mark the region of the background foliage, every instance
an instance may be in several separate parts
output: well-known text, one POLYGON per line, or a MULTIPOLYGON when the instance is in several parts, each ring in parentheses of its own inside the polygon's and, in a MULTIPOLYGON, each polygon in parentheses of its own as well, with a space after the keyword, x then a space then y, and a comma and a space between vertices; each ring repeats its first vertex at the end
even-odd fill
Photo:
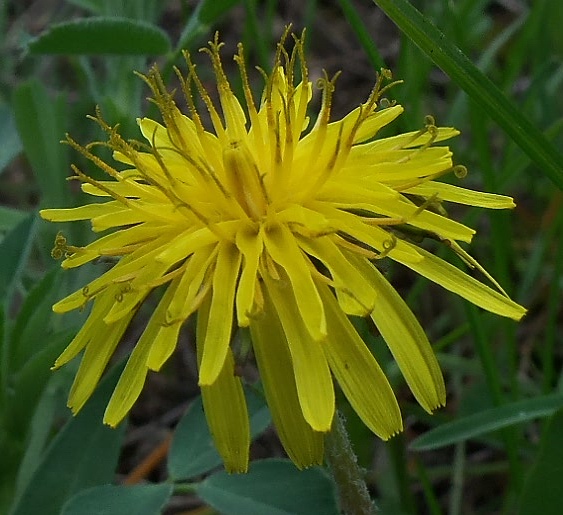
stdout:
MULTIPOLYGON (((464 185, 514 196, 518 206, 513 212, 453 211, 479 231, 471 251, 530 314, 518 325, 480 311, 396 267, 387 270, 431 337, 446 375, 449 395, 447 407, 430 418, 412 401, 380 339, 366 323, 360 329, 398 391, 406 422, 406 433, 385 444, 375 439, 343 404, 352 440, 382 514, 559 514, 563 506, 563 491, 560 487, 563 458, 562 310, 561 306, 563 254, 562 164, 563 82, 563 3, 551 0, 363 1, 203 0, 199 1, 25 0, 0 3, 0 356, 0 513, 29 514, 135 513, 320 514, 339 513, 330 477, 321 468, 298 472, 282 455, 259 391, 249 387, 255 460, 247 476, 228 476, 222 471, 201 413, 191 340, 193 328, 187 327, 179 350, 163 372, 151 378, 127 425, 113 431, 100 424, 104 407, 120 368, 119 360, 83 411, 72 419, 64 403, 74 372, 72 364, 53 374, 48 368, 78 329, 84 314, 52 316, 50 305, 95 273, 94 265, 62 275, 49 255, 57 229, 37 219, 39 207, 69 207, 80 203, 80 193, 67 180, 71 161, 89 167, 59 142, 68 130, 80 143, 100 139, 98 128, 84 118, 99 105, 108 121, 119 124, 127 137, 139 137, 134 118, 153 111, 144 99, 148 91, 132 71, 145 71, 154 60, 167 77, 185 47, 194 52, 218 30, 232 53, 240 40, 251 60, 267 69, 275 42, 285 24, 292 22, 297 32, 306 26, 311 75, 343 69, 334 100, 335 116, 353 108, 365 99, 377 70, 384 65, 405 82, 392 93, 407 109, 393 130, 415 130, 430 112, 441 125, 455 125, 463 134, 453 144, 457 162, 465 164, 470 172, 464 185)), ((89 227, 73 224, 63 229, 74 244, 92 241, 89 227)), ((135 323, 121 348, 124 357, 137 336, 135 323)), ((200 64, 203 77, 212 75, 200 64)))

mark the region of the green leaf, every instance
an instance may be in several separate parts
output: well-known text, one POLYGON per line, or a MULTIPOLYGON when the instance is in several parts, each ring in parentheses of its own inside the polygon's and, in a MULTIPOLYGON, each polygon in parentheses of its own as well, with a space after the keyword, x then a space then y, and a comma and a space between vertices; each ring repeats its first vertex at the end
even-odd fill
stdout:
MULTIPOLYGON (((220 465, 223 461, 216 450, 204 415, 202 401, 200 397, 191 405, 180 421, 175 431, 168 458, 168 470, 171 477, 175 480, 182 480, 202 474, 220 465)), ((245 392, 250 419, 251 435, 254 438, 265 430, 271 422, 269 411, 262 398, 247 388, 245 392)))
POLYGON ((425 17, 407 0, 373 0, 398 27, 402 31, 447 74, 504 129, 515 142, 558 187, 563 189, 563 156, 542 133, 507 97, 496 85, 473 64, 429 19, 425 17))
POLYGON ((61 272, 61 268, 54 268, 44 276, 42 280, 33 287, 26 297, 20 309, 11 332, 10 367, 10 372, 15 373, 23 367, 34 355, 45 347, 45 339, 50 338, 50 320, 52 316, 52 305, 60 294, 58 290, 61 272))
MULTIPOLYGON (((61 402, 70 385, 70 378, 62 374, 52 374, 42 393, 41 397, 29 422, 28 432, 25 436, 25 446, 20 457, 17 473, 12 474, 15 479, 15 496, 18 497, 28 484, 30 479, 41 462, 41 457, 52 436, 53 421, 56 414, 60 418, 59 410, 61 406, 61 402)), ((65 413, 70 416, 70 412, 65 413)))
MULTIPOLYGON (((22 145, 16 129, 13 114, 10 108, 5 105, 0 105, 0 140, 2 143, 0 146, 0 174, 14 157, 18 155, 22 150, 22 145)), ((0 213, 0 220, 2 219, 2 215, 0 213)))
POLYGON ((429 431, 411 442, 410 446, 411 450, 431 450, 479 436, 499 429, 550 415, 563 406, 563 394, 551 394, 521 401, 514 402, 480 412, 440 426, 429 431))
POLYGON ((43 456, 42 460, 14 505, 9 515, 28 515, 32 514, 51 515, 59 515, 63 505, 72 495, 83 489, 111 482, 119 455, 121 442, 124 434, 125 424, 116 429, 112 429, 102 424, 103 413, 123 367, 119 366, 107 375, 80 413, 69 421, 57 435, 43 456))
POLYGON ((18 279, 27 262, 27 260, 35 234, 37 225, 37 219, 34 213, 22 220, 0 243, 0 298, 7 302, 13 285, 18 279))
POLYGON ((35 54, 92 55, 158 55, 166 54, 170 49, 171 45, 168 36, 162 29, 144 21, 115 17, 99 17, 84 18, 52 25, 43 33, 29 42, 27 48, 30 53, 35 54))
POLYGON ((339 513, 333 483, 322 469, 315 468, 299 471, 289 460, 271 460, 252 462, 249 473, 242 475, 230 475, 224 472, 217 473, 209 477, 197 486, 196 491, 201 498, 218 511, 226 515, 311 515, 335 515, 339 513))
POLYGON ((179 39, 177 49, 185 49, 189 48, 202 37, 209 33, 211 26, 225 13, 240 2, 240 0, 200 0, 200 1, 190 17, 179 39))
MULTIPOLYGON (((75 334, 71 331, 64 331, 50 336, 26 362, 22 367, 10 380, 12 384, 8 399, 6 427, 15 435, 25 434, 39 398, 47 382, 53 373, 51 368, 57 357, 70 342, 75 334)), ((35 342, 41 342, 40 338, 35 342)))
POLYGON ((62 204, 69 191, 66 181, 69 170, 66 147, 60 144, 60 140, 64 137, 67 120, 66 112, 67 106, 67 100, 61 95, 54 98, 47 94, 45 87, 36 80, 32 80, 19 85, 14 91, 12 102, 16 123, 26 156, 30 163, 41 191, 42 204, 51 206, 62 204))
POLYGON ((107 485, 91 488, 80 492, 71 498, 63 507, 61 515, 83 515, 87 514, 110 515, 154 515, 161 512, 172 493, 173 485, 167 484, 152 485, 118 486, 107 485))
POLYGON ((559 410, 551 419, 541 440, 539 453, 526 481, 519 505, 520 506, 519 515, 560 515, 563 505, 563 490, 561 486, 561 479, 563 475, 563 447, 560 442, 563 434, 563 410, 559 410))

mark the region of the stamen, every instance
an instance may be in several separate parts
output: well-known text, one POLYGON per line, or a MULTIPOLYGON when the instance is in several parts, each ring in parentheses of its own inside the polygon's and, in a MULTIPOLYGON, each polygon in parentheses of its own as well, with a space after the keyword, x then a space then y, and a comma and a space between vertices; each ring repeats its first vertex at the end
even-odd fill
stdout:
POLYGON ((66 139, 61 142, 67 144, 77 151, 113 178, 119 181, 123 180, 122 179, 118 171, 106 163, 100 158, 92 153, 88 148, 81 145, 71 138, 71 137, 67 132, 66 139))
POLYGON ((318 230, 317 231, 309 229, 306 224, 301 223, 299 222, 293 221, 287 223, 288 227, 295 233, 308 238, 319 238, 324 236, 333 235, 339 231, 333 228, 328 228, 322 231, 318 230))
POLYGON ((68 178, 70 180, 74 179, 78 179, 82 181, 90 184, 96 188, 102 190, 109 196, 120 202, 130 209, 134 209, 134 204, 131 200, 116 193, 105 186, 101 183, 91 178, 78 169, 73 163, 71 166, 71 168, 76 175, 68 178))
MULTIPOLYGON (((152 289, 156 288, 172 280, 180 275, 184 272, 187 261, 182 266, 174 270, 163 275, 159 278, 155 280, 148 282, 146 285, 147 288, 152 289)), ((189 256, 185 257, 188 258, 189 256)))
POLYGON ((206 106, 209 114, 210 114, 212 123, 218 138, 224 143, 226 136, 225 128, 215 107, 208 93, 196 72, 196 65, 192 62, 190 52, 184 52, 184 57, 189 70, 189 75, 193 80, 200 96, 206 106))
POLYGON ((306 84, 309 80, 308 75, 308 69, 306 65, 306 59, 304 53, 305 38, 306 34, 306 29, 304 28, 302 32, 300 37, 293 35, 293 37, 295 44, 294 49, 296 49, 299 57, 301 72, 301 81, 306 84))
POLYGON ((197 131, 200 136, 205 132, 199 113, 195 104, 191 86, 193 78, 191 70, 185 79, 180 70, 176 67, 173 68, 181 84, 183 95, 190 112, 191 118, 195 125, 197 131))
POLYGON ((438 130, 434 123, 434 118, 430 115, 425 116, 425 127, 419 131, 406 143, 400 146, 401 149, 412 143, 421 136, 426 133, 430 134, 430 138, 425 143, 413 150, 405 157, 397 161, 399 163, 403 163, 409 161, 428 148, 433 144, 436 139, 438 135, 438 130))
POLYGON ((220 101, 223 112, 226 128, 229 133, 229 137, 239 139, 243 138, 246 134, 245 124, 246 120, 244 113, 240 108, 238 101, 232 91, 227 77, 224 71, 220 55, 220 50, 224 43, 220 42, 218 32, 216 32, 213 41, 208 42, 209 48, 203 48, 199 51, 205 53, 210 57, 217 80, 217 86, 220 101))
POLYGON ((454 173, 457 178, 462 179, 466 177, 468 173, 468 169, 463 165, 456 165, 452 168, 454 173))
POLYGON ((53 249, 51 251, 51 257, 56 260, 62 259, 65 255, 67 251, 67 239, 60 230, 56 235, 53 249))
POLYGON ((289 105, 285 97, 282 94, 281 98, 283 103, 283 107, 285 122, 285 142, 283 154, 284 163, 288 172, 290 171, 291 164, 293 161, 293 157, 294 143, 292 127, 292 119, 291 115, 292 107, 292 98, 289 99, 289 105))
POLYGON ((263 252, 260 258, 266 270, 270 277, 276 281, 280 281, 281 278, 278 271, 276 265, 268 252, 263 252))
POLYGON ((367 258, 367 259, 372 260, 376 259, 379 254, 375 252, 357 244, 353 241, 351 241, 345 237, 341 234, 339 234, 334 236, 336 244, 340 247, 367 258))
POLYGON ((182 131, 177 124, 177 118, 180 114, 173 98, 174 92, 168 92, 161 75, 155 64, 149 71, 148 76, 137 73, 150 88, 155 98, 149 100, 157 106, 162 116, 171 140, 174 138, 178 141, 178 144, 175 143, 179 148, 186 149, 187 147, 182 131))
POLYGON ((467 264, 471 269, 476 269, 480 272, 497 288, 499 292, 507 298, 510 298, 506 292, 500 285, 478 262, 478 261, 469 254, 455 241, 447 239, 440 238, 441 241, 448 246, 457 254, 459 258, 467 264))
POLYGON ((245 62, 242 43, 238 43, 238 54, 233 57, 239 68, 247 109, 250 117, 251 126, 255 134, 255 143, 261 144, 263 140, 260 123, 259 123, 257 110, 253 98, 245 62))
POLYGON ((396 247, 398 239, 397 238, 394 234, 390 234, 391 239, 389 240, 385 240, 383 243, 383 251, 382 251, 376 255, 375 259, 377 260, 382 259, 388 256, 391 251, 396 247))
MULTIPOLYGON (((330 117, 332 98, 332 94, 334 90, 334 84, 340 73, 339 71, 334 75, 332 79, 329 79, 326 70, 323 70, 323 76, 317 80, 317 87, 322 89, 322 98, 321 109, 311 133, 315 132, 316 135, 310 155, 310 159, 307 166, 311 169, 315 168, 315 162, 317 161, 326 137, 327 129, 330 117)), ((303 198, 308 195, 315 194, 317 190, 314 187, 318 180, 314 180, 313 187, 306 187, 303 191, 303 198)))

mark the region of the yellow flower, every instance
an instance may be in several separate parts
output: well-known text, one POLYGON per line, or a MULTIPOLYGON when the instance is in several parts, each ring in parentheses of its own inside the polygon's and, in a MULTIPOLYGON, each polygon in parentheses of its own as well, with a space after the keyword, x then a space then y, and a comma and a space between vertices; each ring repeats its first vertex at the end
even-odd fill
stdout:
POLYGON ((385 99, 387 73, 381 73, 367 101, 339 121, 329 122, 335 78, 321 77, 322 103, 314 124, 307 115, 313 89, 303 54, 303 39, 296 36, 292 52, 285 50, 286 34, 278 46, 271 74, 267 75, 259 106, 254 103, 241 47, 235 57, 243 83, 244 108, 233 93, 222 66, 217 36, 204 51, 212 58, 221 109, 220 113, 198 76, 190 56, 185 54, 189 72, 186 78, 177 71, 190 116, 182 115, 155 68, 145 77, 165 125, 144 117, 138 123, 147 144, 126 142, 97 115, 116 160, 126 166, 120 172, 68 137, 69 143, 109 175, 109 181, 96 181, 73 167, 85 193, 110 200, 70 209, 45 209, 41 217, 54 222, 91 220, 94 232, 110 231, 86 247, 69 246, 62 235, 57 238, 54 254, 66 255, 62 268, 74 268, 101 257, 116 257, 117 264, 85 287, 53 305, 58 314, 92 305, 91 313, 81 330, 55 363, 58 368, 85 350, 69 398, 69 406, 77 413, 90 396, 133 315, 155 287, 167 287, 133 351, 106 410, 104 421, 115 427, 137 399, 149 370, 159 370, 174 350, 181 327, 189 316, 197 312, 197 349, 200 383, 208 424, 228 471, 245 471, 248 465, 249 427, 245 398, 230 345, 234 326, 248 328, 267 401, 283 445, 297 467, 306 467, 322 461, 323 436, 331 427, 335 409, 333 377, 366 426, 385 440, 403 429, 399 406, 384 374, 347 316, 370 316, 389 347, 416 399, 428 413, 446 402, 443 377, 427 337, 409 308, 376 266, 384 257, 398 262, 489 311, 519 320, 526 312, 497 286, 490 288, 410 241, 406 235, 412 230, 446 243, 467 262, 487 274, 456 242, 470 242, 475 231, 447 217, 441 202, 446 201, 495 209, 515 206, 509 197, 471 191, 434 180, 454 170, 450 149, 433 145, 459 134, 454 128, 437 128, 430 117, 422 130, 376 140, 377 132, 400 115, 404 108, 385 99), (206 109, 197 108, 191 90, 195 90, 206 109), (204 127, 203 112, 211 119, 212 132, 204 127))

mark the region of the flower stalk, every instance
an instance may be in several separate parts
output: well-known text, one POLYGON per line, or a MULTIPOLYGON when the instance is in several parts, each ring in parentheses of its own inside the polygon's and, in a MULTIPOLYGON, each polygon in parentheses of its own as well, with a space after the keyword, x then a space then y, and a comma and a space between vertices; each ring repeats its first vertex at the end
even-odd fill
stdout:
POLYGON ((346 515, 374 515, 377 511, 369 493, 364 477, 364 473, 359 465, 346 429, 344 418, 340 412, 336 412, 331 430, 325 440, 325 458, 338 492, 341 508, 346 515))

